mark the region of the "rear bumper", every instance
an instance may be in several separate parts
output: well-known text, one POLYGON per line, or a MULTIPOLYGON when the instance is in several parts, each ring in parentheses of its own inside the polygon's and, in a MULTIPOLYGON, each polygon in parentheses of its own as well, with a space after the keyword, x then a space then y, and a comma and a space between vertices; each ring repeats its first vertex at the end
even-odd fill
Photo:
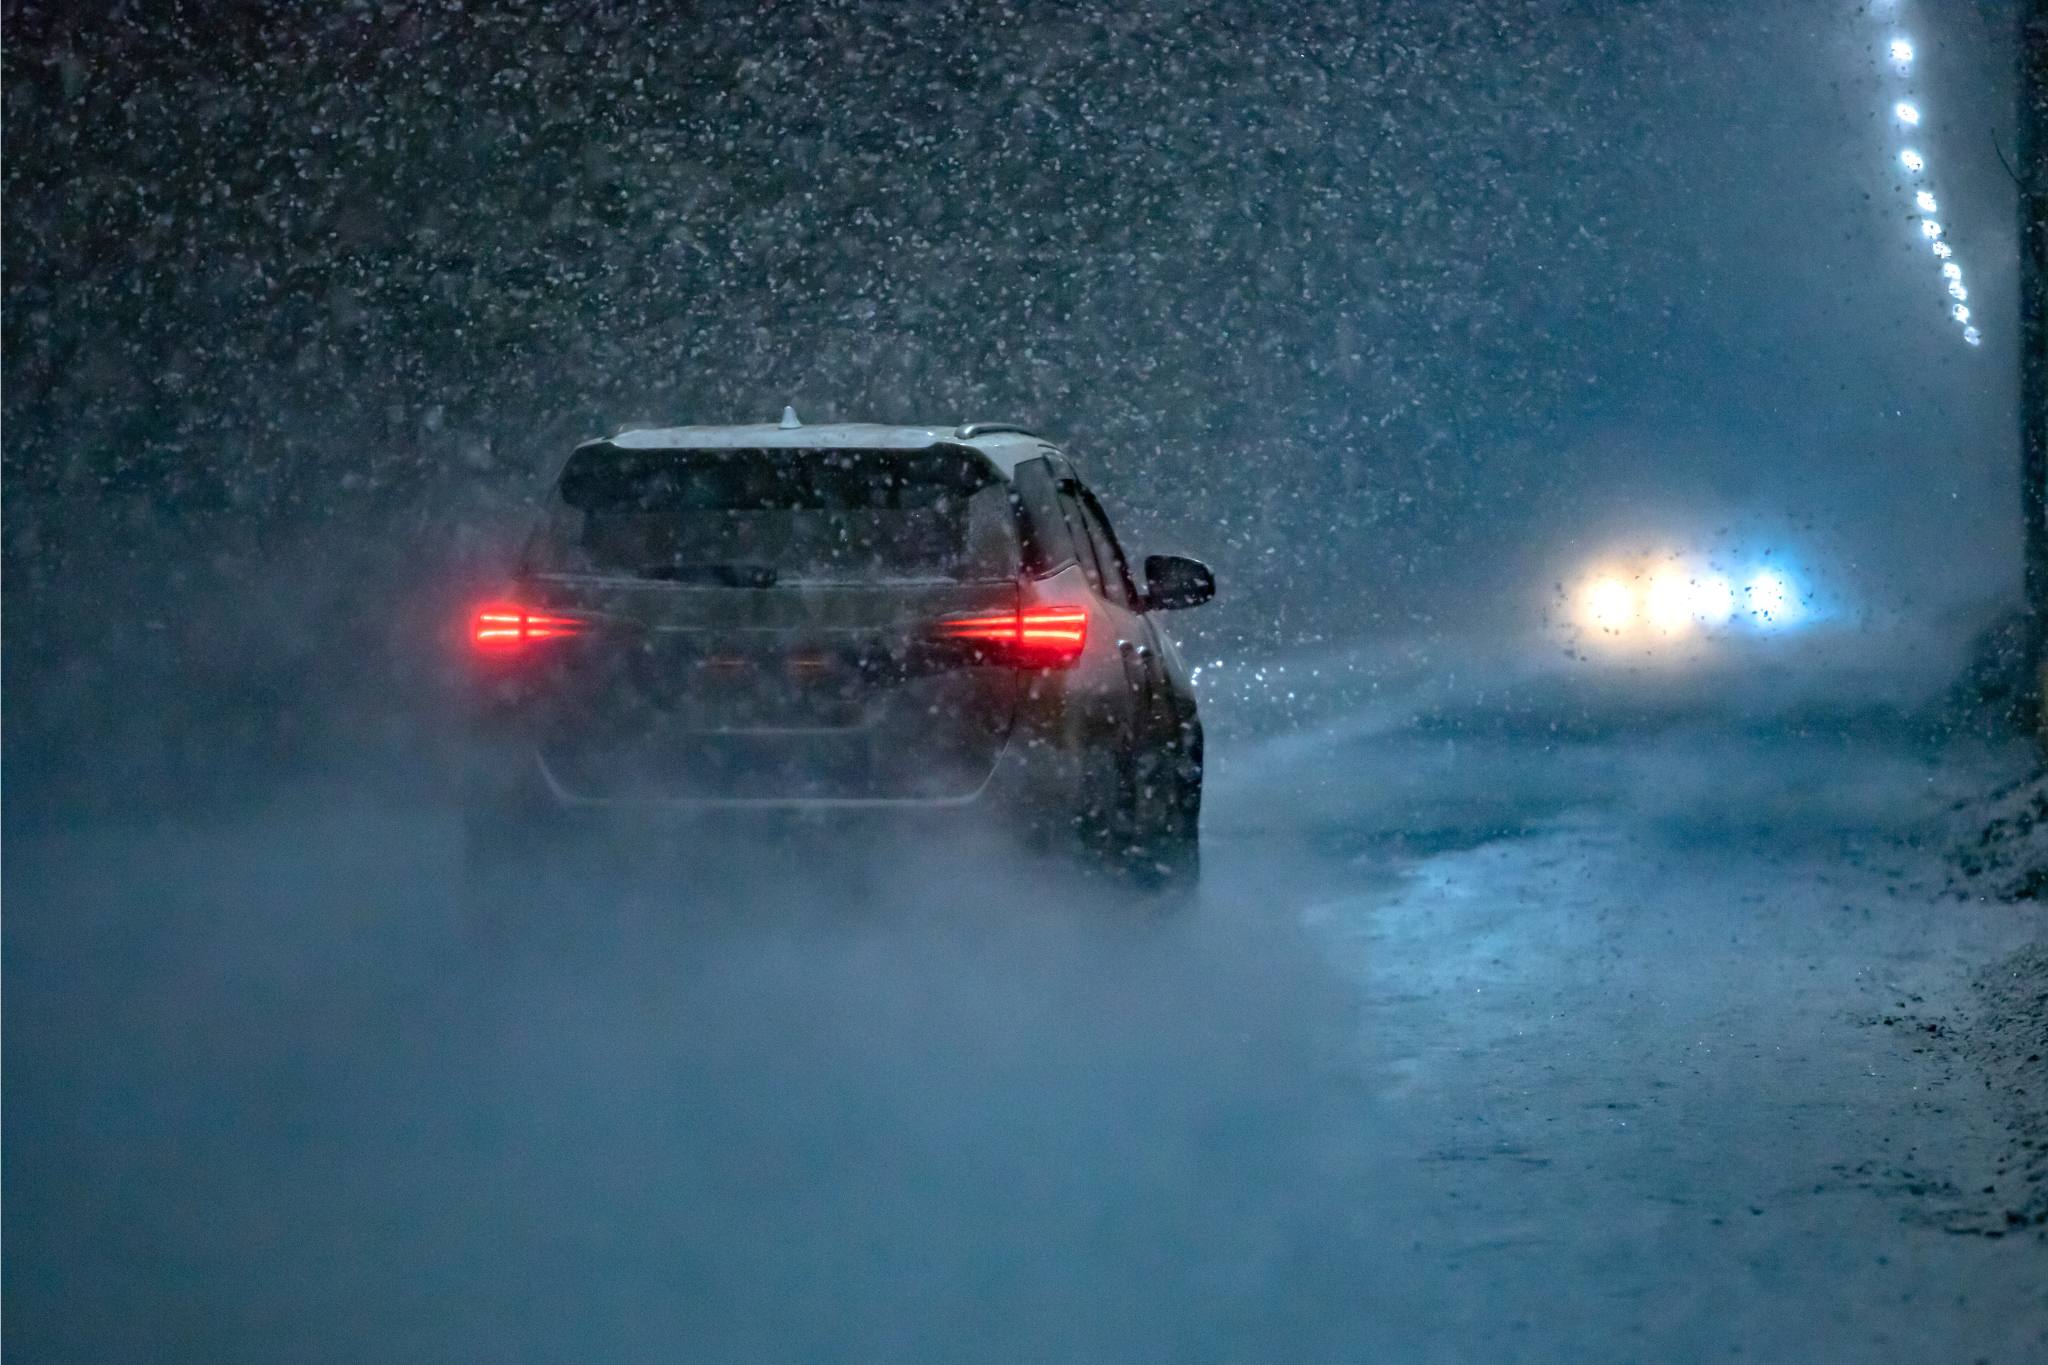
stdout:
POLYGON ((467 749, 463 787, 465 804, 479 815, 525 812, 528 816, 649 817, 659 820, 720 813, 798 816, 802 818, 942 812, 993 813, 1006 823, 1037 824, 1046 814, 1070 808, 1081 765, 1078 748, 1041 724, 1016 725, 979 781, 934 794, 686 794, 641 790, 618 795, 579 791, 550 766, 542 750, 529 736, 504 730, 472 732, 467 749))
POLYGON ((629 797, 596 797, 576 794, 564 786, 537 750, 528 754, 541 784, 556 807, 563 810, 658 812, 732 811, 789 812, 873 811, 900 811, 922 809, 965 809, 983 805, 1003 766, 1000 760, 976 790, 965 794, 936 797, 670 797, 636 795, 629 797))
POLYGON ((849 819, 958 812, 1012 826, 1058 824, 1076 808, 1085 754, 1111 738, 1110 716, 1073 694, 1067 674, 1038 675, 1017 699, 1006 729, 977 760, 940 734, 931 745, 899 741, 886 751, 886 783, 875 781, 876 769, 853 766, 842 783, 826 773, 779 784, 771 768, 759 767, 738 791, 709 783, 632 780, 636 763, 658 770, 674 760, 652 747, 644 754, 628 747, 618 775, 598 768, 595 781, 576 764, 561 762, 554 747, 568 728, 546 703, 501 705, 487 694, 467 718, 464 805, 487 819, 493 811, 631 821, 644 816, 659 822, 698 815, 789 816, 808 822, 841 814, 849 819))

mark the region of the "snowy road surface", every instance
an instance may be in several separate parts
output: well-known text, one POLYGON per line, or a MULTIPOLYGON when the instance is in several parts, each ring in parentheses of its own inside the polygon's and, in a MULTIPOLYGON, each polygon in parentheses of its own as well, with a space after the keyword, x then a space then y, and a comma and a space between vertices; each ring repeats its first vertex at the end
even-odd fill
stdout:
POLYGON ((7 1350, 21 1361, 1526 1361, 2037 1361, 2048 1357, 2048 1250, 2037 1236, 1945 1232, 1998 1226, 1997 1147, 1977 1078, 1945 1048, 1972 973, 2041 932, 2036 909, 1940 898, 1943 805, 2019 761, 1993 755, 1960 772, 1868 728, 1763 731, 1736 725, 1578 738, 1320 730, 1218 748, 1201 904, 1161 924, 1102 889, 925 832, 836 848, 743 841, 537 889, 564 924, 479 950, 459 931, 452 818, 297 792, 247 812, 16 836, 7 857, 7 1350))

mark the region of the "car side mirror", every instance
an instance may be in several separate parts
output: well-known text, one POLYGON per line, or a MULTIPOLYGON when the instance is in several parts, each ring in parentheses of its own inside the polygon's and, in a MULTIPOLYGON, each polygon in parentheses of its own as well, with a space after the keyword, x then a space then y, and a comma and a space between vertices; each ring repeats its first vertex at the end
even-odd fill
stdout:
POLYGON ((1168 555, 1151 555, 1144 560, 1144 568, 1146 583, 1145 604, 1149 609, 1170 610, 1197 606, 1210 600, 1215 592, 1215 580, 1212 571, 1201 562, 1187 557, 1168 555))

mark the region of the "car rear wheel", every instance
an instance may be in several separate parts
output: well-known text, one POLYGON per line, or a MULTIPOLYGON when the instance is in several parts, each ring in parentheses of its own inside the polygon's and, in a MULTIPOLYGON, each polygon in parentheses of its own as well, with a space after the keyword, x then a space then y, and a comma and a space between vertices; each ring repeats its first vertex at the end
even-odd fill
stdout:
POLYGON ((1199 759, 1174 750, 1155 750, 1132 754, 1103 747, 1089 749, 1083 760, 1079 809, 1073 819, 1086 860, 1130 881, 1138 890, 1173 901, 1191 893, 1199 879, 1199 809, 1201 773, 1199 759))
POLYGON ((1200 878, 1199 815, 1202 774, 1197 737, 1192 754, 1178 745, 1141 756, 1136 765, 1138 816, 1136 823, 1146 834, 1136 850, 1134 873, 1139 883, 1155 893, 1171 897, 1189 895, 1200 878))

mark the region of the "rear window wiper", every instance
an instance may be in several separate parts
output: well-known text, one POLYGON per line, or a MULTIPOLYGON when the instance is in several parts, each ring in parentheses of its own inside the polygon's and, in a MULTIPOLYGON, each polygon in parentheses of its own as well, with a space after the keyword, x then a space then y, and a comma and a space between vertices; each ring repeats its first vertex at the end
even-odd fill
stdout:
POLYGON ((773 566, 734 564, 692 564, 658 563, 641 567, 636 573, 642 578, 698 585, 714 585, 738 588, 765 588, 775 586, 779 571, 773 566))

